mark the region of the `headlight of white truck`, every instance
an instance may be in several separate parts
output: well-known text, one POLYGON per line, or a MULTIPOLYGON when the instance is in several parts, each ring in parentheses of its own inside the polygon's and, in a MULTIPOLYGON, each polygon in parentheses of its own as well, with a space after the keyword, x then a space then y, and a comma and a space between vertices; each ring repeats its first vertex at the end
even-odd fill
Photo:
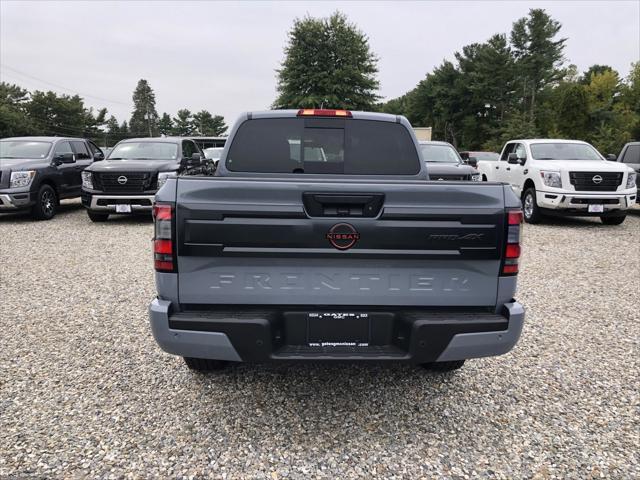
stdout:
POLYGON ((562 183, 560 173, 558 172, 541 171, 540 174, 542 178, 544 184, 549 187, 562 188, 562 183))
POLYGON ((85 188, 90 189, 94 189, 92 173, 87 171, 83 171, 81 172, 82 180, 82 187, 85 188))
POLYGON ((628 174, 626 187, 627 189, 635 187, 636 185, 636 179, 637 175, 635 172, 631 172, 629 173, 628 174))
POLYGON ((168 178, 177 176, 177 172, 173 171, 174 172, 160 172, 158 175, 158 189, 160 189, 166 182, 168 178))
POLYGON ((481 181, 482 177, 481 173, 474 173, 472 174, 471 175, 471 180, 473 181, 477 181, 477 182, 481 181))
POLYGON ((27 171, 16 171, 11 173, 10 182, 10 188, 15 188, 26 187, 30 185, 32 181, 35 176, 36 172, 35 170, 31 170, 27 171))

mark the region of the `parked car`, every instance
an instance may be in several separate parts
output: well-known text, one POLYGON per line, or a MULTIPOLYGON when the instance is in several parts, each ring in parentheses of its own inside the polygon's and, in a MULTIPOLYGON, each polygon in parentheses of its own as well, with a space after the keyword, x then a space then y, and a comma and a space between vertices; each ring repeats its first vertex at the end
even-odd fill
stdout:
POLYGON ((109 154, 113 148, 114 147, 101 147, 101 149, 103 152, 106 158, 109 154))
POLYGON ((491 161, 495 161, 499 160, 500 154, 495 152, 479 151, 461 151, 460 155, 462 159, 466 164, 470 165, 475 168, 477 168, 477 162, 481 160, 491 161))
POLYGON ((158 297, 150 304, 150 326, 161 349, 184 358, 188 367, 204 371, 221 367, 225 361, 399 361, 425 365, 438 371, 460 368, 466 359, 507 353, 516 343, 523 327, 524 309, 514 299, 518 269, 521 203, 508 186, 500 183, 428 181, 428 170, 419 153, 420 146, 406 118, 377 113, 306 109, 257 112, 243 115, 233 127, 215 176, 171 177, 156 196, 154 256, 158 297))
POLYGON ((207 148, 203 150, 203 152, 205 156, 205 158, 216 161, 217 162, 220 158, 224 149, 223 147, 210 147, 212 148, 207 148))
POLYGON ((637 197, 636 174, 631 168, 619 163, 608 162, 595 148, 586 142, 573 140, 531 139, 509 141, 505 145, 498 161, 478 161, 478 169, 482 174, 484 180, 505 182, 511 184, 513 191, 522 199, 525 220, 530 223, 537 223, 545 215, 598 216, 603 223, 609 225, 618 225, 624 221, 627 209, 635 202, 637 197))
MULTIPOLYGON (((636 185, 640 191, 640 142, 630 142, 625 145, 617 158, 617 161, 633 169, 636 173, 636 185)), ((640 202, 640 195, 636 195, 636 202, 640 202)))
POLYGON ((434 141, 419 141, 420 148, 423 159, 427 164, 427 172, 431 180, 462 180, 481 181, 481 175, 472 167, 464 164, 455 148, 450 144, 446 142, 434 141))
POLYGON ((217 148, 224 147, 225 143, 226 143, 227 137, 212 137, 199 136, 195 137, 188 137, 197 143, 200 149, 204 151, 205 149, 212 148, 217 148))
POLYGON ((104 154, 93 142, 80 138, 48 137, 15 137, 0 139, 0 212, 6 212, 30 209, 33 217, 39 220, 49 220, 55 216, 61 199, 80 197, 82 183, 81 172, 95 161, 103 160, 104 154))
POLYGON ((203 155, 193 140, 177 137, 163 137, 161 138, 141 138, 124 140, 116 144, 105 161, 93 165, 82 173, 82 203, 86 207, 89 218, 95 222, 107 221, 109 214, 129 214, 139 212, 151 212, 155 194, 161 188, 168 178, 186 172, 203 168, 203 155))

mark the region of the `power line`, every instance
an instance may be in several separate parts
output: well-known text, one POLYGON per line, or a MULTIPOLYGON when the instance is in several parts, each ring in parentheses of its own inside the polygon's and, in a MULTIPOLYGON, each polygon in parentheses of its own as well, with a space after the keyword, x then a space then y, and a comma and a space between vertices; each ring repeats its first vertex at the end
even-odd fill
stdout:
POLYGON ((68 91, 68 92, 80 95, 86 98, 90 98, 104 102, 109 103, 121 105, 130 106, 130 104, 123 102, 104 98, 96 96, 90 95, 50 82, 46 81, 23 72, 5 64, 0 64, 0 67, 8 70, 26 78, 60 89, 68 91))

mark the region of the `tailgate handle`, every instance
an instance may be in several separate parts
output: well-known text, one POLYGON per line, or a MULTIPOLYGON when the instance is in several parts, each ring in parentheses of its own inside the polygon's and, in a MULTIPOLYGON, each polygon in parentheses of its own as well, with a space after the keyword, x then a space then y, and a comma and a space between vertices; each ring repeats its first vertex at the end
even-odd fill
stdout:
POLYGON ((358 194, 326 193, 308 193, 303 193, 303 202, 308 215, 314 217, 376 217, 379 213, 384 202, 384 194, 358 194))

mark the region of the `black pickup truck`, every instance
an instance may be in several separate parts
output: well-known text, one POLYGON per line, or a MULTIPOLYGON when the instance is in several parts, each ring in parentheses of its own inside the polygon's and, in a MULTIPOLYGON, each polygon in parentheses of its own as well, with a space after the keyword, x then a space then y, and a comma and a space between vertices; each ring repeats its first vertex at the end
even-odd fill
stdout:
POLYGON ((638 188, 638 193, 636 196, 636 202, 640 204, 640 142, 630 142, 625 145, 616 160, 634 169, 636 173, 636 184, 638 188))
POLYGON ((158 296, 150 305, 150 327, 161 349, 183 357, 190 368, 203 371, 219 368, 229 361, 375 360, 408 362, 446 371, 459 368, 467 358, 504 354, 517 343, 524 321, 524 308, 514 300, 520 250, 521 204, 508 185, 488 182, 430 181, 416 138, 407 120, 401 116, 334 110, 248 112, 233 127, 214 176, 181 176, 170 178, 156 196, 154 253, 158 296))
POLYGON ((39 220, 49 220, 55 216, 61 199, 74 198, 79 197, 81 192, 81 172, 95 161, 103 160, 104 153, 92 142, 81 138, 49 137, 13 137, 0 140, 0 213, 24 210, 30 210, 33 217, 39 220))
POLYGON ((203 168, 204 156, 193 140, 179 137, 157 137, 128 139, 120 142, 111 150, 106 160, 85 170, 82 175, 82 203, 86 207, 89 218, 94 222, 105 222, 111 214, 127 214, 143 212, 151 212, 155 194, 169 178, 185 172, 203 168))

